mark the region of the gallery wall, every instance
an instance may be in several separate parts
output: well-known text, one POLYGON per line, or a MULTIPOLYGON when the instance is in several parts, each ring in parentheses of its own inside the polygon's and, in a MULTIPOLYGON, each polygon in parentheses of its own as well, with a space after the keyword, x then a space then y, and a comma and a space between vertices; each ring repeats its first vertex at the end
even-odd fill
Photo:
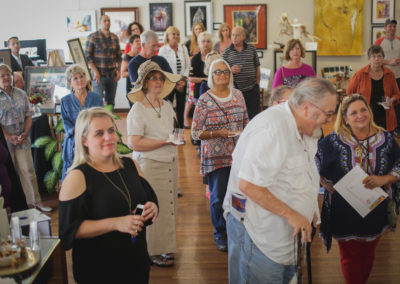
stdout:
MULTIPOLYGON (((157 0, 153 1, 145 0, 137 1, 125 0, 30 0, 4 1, 0 21, 0 40, 5 40, 11 36, 16 35, 23 39, 30 39, 45 38, 47 42, 47 47, 53 49, 67 49, 66 41, 68 37, 66 29, 66 22, 65 18, 67 10, 96 10, 98 21, 101 7, 138 7, 140 21, 147 30, 149 26, 149 3, 153 2, 160 3, 173 3, 173 22, 181 31, 181 35, 184 35, 185 22, 184 17, 184 0, 157 0)), ((237 0, 212 0, 213 22, 223 22, 223 4, 267 4, 267 49, 263 51, 262 66, 273 70, 273 49, 277 46, 272 43, 277 41, 286 42, 289 38, 279 38, 279 17, 285 11, 291 19, 297 18, 299 22, 306 25, 311 33, 313 32, 314 18, 314 0, 253 0, 249 1, 237 0)), ((317 61, 317 73, 319 77, 321 68, 328 66, 351 65, 355 71, 368 63, 365 53, 371 42, 371 1, 364 1, 364 25, 363 48, 364 52, 362 56, 318 56, 317 61)), ((396 0, 396 15, 400 17, 400 0, 396 0)), ((214 31, 215 40, 218 36, 214 31)))

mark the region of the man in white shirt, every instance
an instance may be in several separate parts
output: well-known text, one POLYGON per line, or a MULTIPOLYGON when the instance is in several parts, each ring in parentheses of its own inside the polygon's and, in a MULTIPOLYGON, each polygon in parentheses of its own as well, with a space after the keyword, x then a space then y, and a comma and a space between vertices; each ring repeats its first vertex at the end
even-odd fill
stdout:
POLYGON ((233 153, 233 162, 228 187, 223 206, 227 224, 229 264, 229 283, 289 283, 295 274, 294 244, 296 234, 301 232, 303 241, 311 242, 311 220, 316 224, 319 217, 319 211, 317 199, 319 187, 319 176, 314 160, 317 149, 317 141, 320 135, 321 125, 331 120, 336 108, 336 92, 333 85, 325 80, 313 78, 301 82, 286 102, 272 107, 255 117, 244 130, 233 153))
MULTIPOLYGON (((384 52, 384 62, 385 66, 392 70, 394 73, 396 78, 397 84, 400 89, 400 37, 396 36, 397 26, 397 20, 389 18, 385 21, 384 27, 385 35, 374 42, 374 44, 381 46, 384 52)), ((396 115, 398 123, 398 127, 395 129, 394 134, 398 137, 400 137, 400 103, 395 106, 396 115)))

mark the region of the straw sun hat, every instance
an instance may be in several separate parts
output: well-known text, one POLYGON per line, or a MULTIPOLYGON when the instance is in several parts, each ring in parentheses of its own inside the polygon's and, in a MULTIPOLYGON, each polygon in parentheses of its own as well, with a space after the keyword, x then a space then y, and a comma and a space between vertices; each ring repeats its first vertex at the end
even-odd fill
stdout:
POLYGON ((139 101, 144 98, 144 94, 143 89, 144 81, 146 77, 149 72, 154 71, 159 71, 165 76, 166 80, 165 80, 162 92, 159 94, 159 98, 162 99, 169 95, 175 87, 176 83, 180 80, 182 76, 180 75, 169 73, 162 70, 161 69, 158 64, 150 60, 148 60, 140 65, 138 72, 138 78, 134 84, 135 85, 127 95, 128 99, 133 103, 139 101))

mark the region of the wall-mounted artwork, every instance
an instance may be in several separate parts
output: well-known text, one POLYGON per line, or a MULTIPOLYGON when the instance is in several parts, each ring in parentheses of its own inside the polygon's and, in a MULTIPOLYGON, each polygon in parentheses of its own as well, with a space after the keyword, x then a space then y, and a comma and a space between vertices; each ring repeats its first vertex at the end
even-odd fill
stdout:
POLYGON ((212 1, 184 1, 185 11, 185 32, 186 36, 192 35, 192 27, 194 23, 202 23, 208 32, 212 33, 213 28, 212 21, 212 1))
POLYGON ((86 36, 95 31, 97 26, 96 15, 95 10, 73 10, 69 11, 66 11, 66 25, 67 31, 70 36, 86 36))
POLYGON ((384 24, 385 20, 388 18, 394 18, 395 14, 395 1, 393 0, 371 0, 371 24, 384 24))
POLYGON ((150 14, 150 29, 157 32, 164 32, 168 27, 173 25, 172 21, 173 19, 172 7, 172 3, 151 3, 149 4, 150 14))
POLYGON ((266 32, 267 28, 266 21, 266 4, 255 4, 253 5, 224 5, 224 21, 232 27, 241 26, 245 29, 246 33, 246 41, 254 45, 258 49, 267 49, 266 40, 266 32))
POLYGON ((318 44, 318 56, 349 56, 362 55, 363 51, 363 0, 349 0, 345 1, 327 0, 315 0, 314 7, 314 34, 321 39, 318 44))
POLYGON ((133 7, 128 8, 101 8, 101 15, 107 15, 110 17, 111 23, 110 31, 117 35, 120 41, 121 49, 124 49, 125 45, 128 40, 127 31, 128 25, 132 22, 139 20, 139 8, 133 7))
POLYGON ((385 36, 384 32, 385 34, 384 27, 384 26, 372 26, 371 29, 371 45, 378 39, 385 36))

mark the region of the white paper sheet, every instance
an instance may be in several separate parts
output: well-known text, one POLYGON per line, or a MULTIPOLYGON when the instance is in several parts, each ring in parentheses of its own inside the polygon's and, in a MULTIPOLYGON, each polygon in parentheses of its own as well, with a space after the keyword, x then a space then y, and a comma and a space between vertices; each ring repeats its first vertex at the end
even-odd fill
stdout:
POLYGON ((356 166, 334 185, 335 190, 359 213, 362 217, 364 217, 383 201, 388 195, 385 191, 378 187, 371 190, 366 188, 365 187, 362 182, 364 178, 368 176, 359 166, 356 166))

